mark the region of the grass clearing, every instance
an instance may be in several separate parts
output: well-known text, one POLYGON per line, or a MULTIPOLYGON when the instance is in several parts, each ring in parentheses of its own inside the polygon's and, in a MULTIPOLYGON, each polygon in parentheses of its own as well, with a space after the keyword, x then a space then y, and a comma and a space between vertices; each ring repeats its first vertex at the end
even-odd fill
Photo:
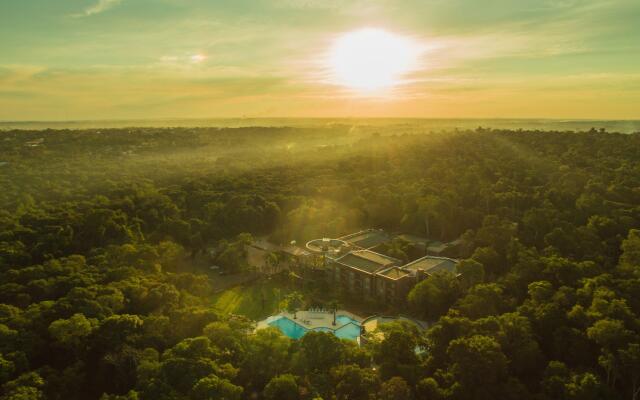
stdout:
POLYGON ((277 311, 280 301, 293 290, 277 282, 270 280, 263 280, 249 284, 234 287, 216 294, 212 299, 212 304, 215 309, 225 314, 230 313, 242 315, 255 320, 263 319, 277 311))

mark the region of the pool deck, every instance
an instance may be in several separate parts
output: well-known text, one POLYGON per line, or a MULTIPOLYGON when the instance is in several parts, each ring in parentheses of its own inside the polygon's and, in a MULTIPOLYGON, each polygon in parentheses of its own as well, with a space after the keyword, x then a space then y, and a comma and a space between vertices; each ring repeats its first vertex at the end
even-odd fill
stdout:
MULTIPOLYGON (((335 330, 347 324, 336 321, 335 327, 333 324, 333 312, 327 311, 317 311, 308 310, 304 311, 298 311, 294 320, 293 314, 285 311, 280 312, 268 318, 257 323, 256 329, 263 329, 269 327, 269 322, 271 322, 277 317, 284 316, 294 321, 307 329, 311 329, 325 327, 335 330)), ((343 315, 351 318, 361 323, 363 318, 347 311, 343 310, 338 310, 336 313, 337 317, 343 315)))

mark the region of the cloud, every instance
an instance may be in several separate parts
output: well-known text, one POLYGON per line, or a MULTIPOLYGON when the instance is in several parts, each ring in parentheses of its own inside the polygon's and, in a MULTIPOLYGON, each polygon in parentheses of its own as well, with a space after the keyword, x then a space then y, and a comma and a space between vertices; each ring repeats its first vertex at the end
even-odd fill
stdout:
POLYGON ((458 118, 463 117, 540 117, 606 119, 637 119, 637 105, 640 100, 640 73, 591 72, 587 73, 539 74, 533 79, 515 74, 471 78, 466 72, 437 77, 398 89, 399 93, 388 98, 357 98, 334 87, 291 82, 289 77, 266 74, 244 75, 237 71, 163 68, 159 65, 134 67, 110 66, 71 68, 52 68, 34 65, 0 65, 0 120, 17 120, 124 119, 177 117, 194 118, 251 116, 328 117, 369 117, 373 116, 458 118))
POLYGON ((203 63, 209 59, 207 55, 200 52, 195 53, 187 53, 179 56, 177 55, 168 55, 160 57, 160 62, 164 64, 175 65, 194 65, 203 63))
POLYGON ((290 84, 286 77, 263 74, 259 75, 214 69, 162 68, 158 65, 133 67, 115 66, 102 66, 75 68, 53 68, 31 65, 0 65, 0 120, 33 119, 33 115, 46 119, 70 119, 141 118, 147 116, 177 116, 196 117, 200 115, 228 116, 241 115, 262 109, 269 104, 281 104, 304 89, 290 84))
POLYGON ((122 2, 122 0, 98 0, 97 3, 87 8, 81 13, 72 15, 75 17, 86 17, 101 13, 110 9, 122 2))
POLYGON ((273 3, 276 7, 302 9, 336 9, 344 5, 344 1, 338 0, 278 0, 273 3))

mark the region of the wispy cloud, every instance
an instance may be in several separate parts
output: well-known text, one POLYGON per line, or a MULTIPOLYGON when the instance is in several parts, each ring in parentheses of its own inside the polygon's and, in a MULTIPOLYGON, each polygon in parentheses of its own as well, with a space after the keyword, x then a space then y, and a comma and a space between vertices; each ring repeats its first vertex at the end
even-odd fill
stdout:
POLYGON ((74 14, 73 17, 86 17, 101 13, 110 9, 122 2, 122 0, 100 0, 95 4, 86 8, 82 13, 74 14))

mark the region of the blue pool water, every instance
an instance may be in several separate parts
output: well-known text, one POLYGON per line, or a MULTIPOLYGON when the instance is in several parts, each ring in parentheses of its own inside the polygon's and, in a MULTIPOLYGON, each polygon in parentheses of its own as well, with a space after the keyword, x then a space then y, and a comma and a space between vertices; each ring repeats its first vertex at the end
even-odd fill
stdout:
POLYGON ((359 322, 347 316, 343 315, 337 315, 336 318, 336 323, 339 325, 351 323, 353 323, 357 325, 360 325, 359 322))
MULTIPOLYGON (((319 327, 312 329, 315 331, 319 331, 332 333, 338 337, 338 338, 356 341, 360 333, 360 325, 357 321, 345 316, 336 316, 336 322, 339 327, 335 329, 327 327, 319 327)), ((309 330, 293 320, 283 316, 278 316, 267 324, 277 328, 285 335, 293 339, 299 339, 306 334, 309 330)))
POLYGON ((337 337, 343 339, 347 339, 355 341, 361 333, 361 329, 360 325, 356 325, 353 323, 349 323, 337 329, 334 333, 337 337))
POLYGON ((293 339, 299 339, 309 330, 290 319, 285 317, 280 317, 269 323, 270 327, 271 326, 277 327, 283 333, 287 336, 293 339))

